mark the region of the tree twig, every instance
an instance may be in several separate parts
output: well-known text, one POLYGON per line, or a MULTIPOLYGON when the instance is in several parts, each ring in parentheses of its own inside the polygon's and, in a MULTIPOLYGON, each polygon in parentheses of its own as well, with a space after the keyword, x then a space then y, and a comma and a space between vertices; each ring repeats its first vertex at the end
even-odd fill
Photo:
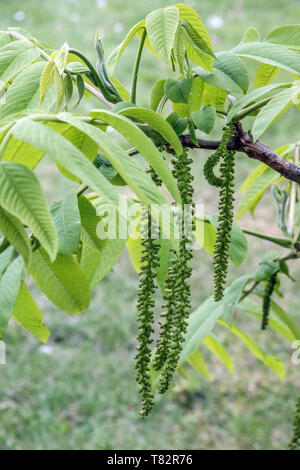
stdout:
MULTIPOLYGON (((243 129, 241 123, 237 122, 236 125, 236 132, 234 137, 228 144, 228 149, 244 153, 251 158, 261 161, 289 180, 293 181, 300 184, 300 167, 292 163, 285 160, 276 154, 268 147, 262 144, 258 141, 254 142, 250 131, 246 132, 243 129)), ((193 148, 199 148, 203 149, 214 150, 218 148, 220 144, 220 141, 213 141, 198 139, 198 146, 193 142, 191 136, 187 134, 179 135, 181 142, 184 147, 193 148)))

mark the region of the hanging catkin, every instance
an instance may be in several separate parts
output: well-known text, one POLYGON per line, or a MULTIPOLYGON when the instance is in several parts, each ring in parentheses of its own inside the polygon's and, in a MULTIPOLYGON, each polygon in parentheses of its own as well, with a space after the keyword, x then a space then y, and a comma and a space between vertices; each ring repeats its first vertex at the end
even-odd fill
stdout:
POLYGON ((266 284, 266 285, 263 298, 263 306, 262 310, 263 312, 261 328, 263 331, 268 325, 269 319, 269 315, 271 302, 271 298, 276 284, 277 276, 277 272, 275 272, 268 280, 266 284))
POLYGON ((142 251, 140 276, 137 307, 138 311, 138 334, 137 338, 138 342, 135 367, 136 371, 136 378, 142 399, 142 404, 141 415, 146 416, 151 412, 153 405, 153 393, 150 378, 151 343, 152 341, 151 337, 153 330, 154 314, 153 310, 155 305, 154 296, 156 285, 156 270, 159 264, 158 258, 159 244, 156 240, 152 238, 153 232, 153 221, 148 211, 144 208, 141 215, 141 223, 140 223, 142 251))
POLYGON ((229 125, 225 130, 221 143, 217 151, 220 156, 221 161, 220 168, 220 191, 218 223, 216 238, 214 249, 214 297, 216 301, 221 300, 224 291, 228 267, 229 249, 233 219, 234 189, 234 176, 235 152, 227 149, 227 144, 233 136, 235 131, 233 125, 229 125))
POLYGON ((292 439, 289 445, 289 449, 292 450, 300 450, 300 395, 297 401, 294 419, 294 431, 292 439))

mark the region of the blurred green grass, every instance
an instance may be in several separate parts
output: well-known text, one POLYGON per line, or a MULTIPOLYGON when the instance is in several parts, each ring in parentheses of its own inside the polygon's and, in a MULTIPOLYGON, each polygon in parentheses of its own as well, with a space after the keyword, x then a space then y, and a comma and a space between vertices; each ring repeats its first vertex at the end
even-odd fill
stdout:
MULTIPOLYGON (((299 374, 290 363, 291 345, 282 342, 273 332, 261 333, 257 322, 246 317, 238 320, 268 351, 288 363, 287 378, 283 384, 269 371, 249 354, 245 348, 232 336, 216 331, 224 340, 236 363, 236 373, 232 378, 215 360, 205 353, 214 381, 209 383, 188 369, 189 382, 177 376, 175 388, 157 403, 152 416, 143 421, 138 417, 139 400, 134 379, 135 327, 137 278, 129 263, 128 256, 125 252, 115 269, 97 288, 89 311, 83 316, 69 316, 56 310, 35 291, 35 296, 45 315, 45 319, 52 333, 48 346, 44 347, 17 326, 11 327, 6 337, 8 353, 7 365, 0 370, 0 449, 7 449, 226 449, 276 449, 285 448, 290 437, 293 408, 299 382, 299 374)), ((95 57, 93 41, 97 30, 101 33, 106 51, 110 52, 122 39, 129 28, 152 9, 174 3, 169 1, 153 0, 151 4, 134 0, 126 4, 118 0, 71 0, 59 1, 13 0, 0 3, 0 27, 18 26, 26 29, 54 47, 59 47, 65 41, 95 57)), ((208 28, 216 50, 234 46, 240 39, 248 26, 254 25, 263 35, 283 23, 294 23, 300 12, 299 1, 238 1, 228 2, 212 0, 204 2, 185 2, 196 8, 208 28), (214 28, 221 20, 224 24, 219 28, 214 28)), ((195 272, 192 282, 194 308, 211 293, 212 273, 211 260, 201 251, 194 260, 195 272)), ((290 112, 287 119, 278 123, 263 139, 273 147, 298 139, 297 113, 290 112)), ((277 234, 270 197, 266 196, 257 212, 257 220, 242 219, 241 226, 257 226, 257 230, 277 234)), ((145 87, 138 89, 141 100, 148 97, 150 88, 159 73, 165 73, 164 67, 145 52, 143 59, 141 77, 145 87)), ((55 167, 46 163, 40 170, 44 188, 51 200, 65 193, 65 181, 54 172, 55 167)), ((231 279, 255 266, 264 252, 273 246, 249 238, 249 253, 244 267, 230 269, 231 279)), ((132 58, 135 54, 137 42, 133 42, 117 67, 117 75, 129 87, 132 71, 132 58)), ((298 311, 297 288, 289 285, 285 279, 282 289, 289 296, 281 302, 286 310, 296 315, 298 311)), ((206 205, 207 212, 214 212, 216 205, 214 194, 205 186, 205 191, 196 194, 206 205)), ((238 160, 238 176, 240 181, 256 164, 241 156, 238 160)), ((197 187, 202 187, 201 158, 194 165, 197 187)), ((297 266, 292 266, 292 273, 297 278, 300 272, 297 266)))

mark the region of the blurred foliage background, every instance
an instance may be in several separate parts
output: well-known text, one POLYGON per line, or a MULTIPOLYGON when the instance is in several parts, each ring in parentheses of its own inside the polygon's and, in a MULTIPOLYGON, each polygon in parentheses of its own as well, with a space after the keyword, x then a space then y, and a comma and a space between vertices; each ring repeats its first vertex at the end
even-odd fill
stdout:
MULTIPOLYGON (((177 376, 173 390, 157 404, 152 415, 144 421, 138 416, 139 404, 134 377, 137 278, 125 251, 115 269, 96 289, 91 306, 85 315, 72 317, 57 311, 39 293, 35 294, 52 334, 47 345, 42 345, 15 325, 10 328, 6 338, 8 364, 0 369, 0 449, 284 449, 290 438, 294 404, 300 386, 299 371, 290 361, 291 347, 271 331, 261 332, 259 322, 239 314, 238 323, 270 353, 285 361, 287 366, 286 380, 282 383, 229 334, 218 332, 235 361, 235 373, 232 377, 214 358, 204 351, 214 381, 209 382, 188 368, 188 380, 177 376)), ((121 41, 130 27, 152 10, 175 2, 159 0, 146 1, 134 0, 125 3, 121 0, 53 0, 49 1, 27 0, 0 0, 0 28, 22 27, 56 49, 66 42, 82 50, 95 60, 94 39, 96 32, 101 33, 107 54, 121 41)), ((300 3, 296 0, 277 0, 195 1, 186 2, 197 10, 208 29, 216 50, 230 48, 238 43, 249 26, 255 26, 263 37, 276 26, 296 22, 300 15, 300 3)), ((192 285, 194 307, 212 293, 212 274, 211 259, 202 251, 195 255, 192 285)), ((280 236, 275 221, 275 211, 270 196, 266 194, 253 219, 248 214, 239 222, 242 227, 280 236)), ((262 139, 273 148, 299 139, 297 111, 291 111, 262 139)), ((150 88, 159 75, 167 74, 166 68, 146 52, 143 56, 138 97, 143 104, 147 104, 150 88)), ((206 213, 213 213, 216 209, 216 195, 202 181, 201 167, 207 152, 196 152, 194 170, 198 201, 204 203, 206 213)), ((64 196, 68 185, 49 162, 38 169, 50 201, 64 196)), ((241 268, 230 267, 231 279, 257 266, 264 252, 275 248, 266 242, 249 239, 249 255, 241 268)), ((133 40, 117 67, 117 76, 129 87, 137 44, 133 40)), ((279 302, 290 313, 299 318, 298 294, 300 285, 283 281, 282 290, 287 296, 279 302)), ((244 156, 238 156, 238 185, 257 164, 244 156)), ((292 275, 299 279, 300 269, 290 262, 292 275)))

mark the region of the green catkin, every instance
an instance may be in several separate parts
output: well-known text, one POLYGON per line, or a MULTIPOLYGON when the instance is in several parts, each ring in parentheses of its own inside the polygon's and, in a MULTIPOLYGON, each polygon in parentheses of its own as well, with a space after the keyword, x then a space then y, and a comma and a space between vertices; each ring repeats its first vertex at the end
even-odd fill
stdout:
POLYGON ((289 444, 289 449, 292 450, 300 450, 300 395, 297 401, 295 413, 294 418, 294 430, 292 439, 290 443, 289 444))
POLYGON ((141 237, 142 249, 141 266, 137 306, 138 312, 138 322, 139 326, 137 339, 138 343, 137 349, 137 353, 135 358, 136 380, 139 385, 139 389, 142 399, 142 408, 140 413, 143 417, 148 415, 152 409, 154 401, 154 395, 152 389, 150 377, 151 345, 152 341, 151 336, 153 332, 154 313, 153 311, 155 303, 154 299, 154 295, 156 287, 156 270, 159 265, 159 243, 150 236, 153 235, 153 222, 147 209, 143 209, 141 217, 141 237))
POLYGON ((263 312, 261 328, 263 330, 265 330, 268 325, 269 319, 270 306, 271 302, 271 297, 273 293, 276 284, 277 278, 277 273, 276 271, 268 280, 265 289, 264 293, 263 302, 263 306, 262 310, 263 312))
MULTIPOLYGON (((165 393, 168 389, 174 373, 177 367, 187 327, 188 318, 191 310, 190 295, 190 286, 188 282, 192 271, 190 264, 193 255, 190 245, 192 241, 192 231, 188 234, 187 219, 181 215, 180 219, 181 229, 181 237, 178 250, 170 268, 168 274, 166 281, 166 293, 165 297, 167 310, 165 323, 161 326, 161 335, 158 345, 157 354, 155 360, 155 367, 158 369, 163 366, 160 382, 158 388, 160 394, 165 393)), ((173 161, 174 167, 174 175, 177 181, 178 187, 181 195, 183 207, 191 210, 192 220, 194 212, 192 177, 190 167, 192 161, 185 150, 182 155, 177 159, 173 161)), ((192 223, 191 229, 195 228, 192 223)))
POLYGON ((227 152, 227 145, 229 141, 230 141, 234 134, 234 129, 232 125, 226 128, 219 146, 215 152, 211 154, 205 163, 203 168, 203 172, 206 179, 211 186, 221 187, 223 182, 221 177, 216 176, 214 173, 214 169, 220 160, 224 157, 227 152))
POLYGON ((214 297, 215 301, 221 300, 223 296, 227 274, 229 255, 229 249, 233 219, 234 193, 234 176, 235 152, 227 150, 227 143, 234 135, 234 128, 232 125, 226 128, 219 149, 221 146, 221 154, 220 177, 221 181, 219 207, 218 225, 214 250, 214 297))

